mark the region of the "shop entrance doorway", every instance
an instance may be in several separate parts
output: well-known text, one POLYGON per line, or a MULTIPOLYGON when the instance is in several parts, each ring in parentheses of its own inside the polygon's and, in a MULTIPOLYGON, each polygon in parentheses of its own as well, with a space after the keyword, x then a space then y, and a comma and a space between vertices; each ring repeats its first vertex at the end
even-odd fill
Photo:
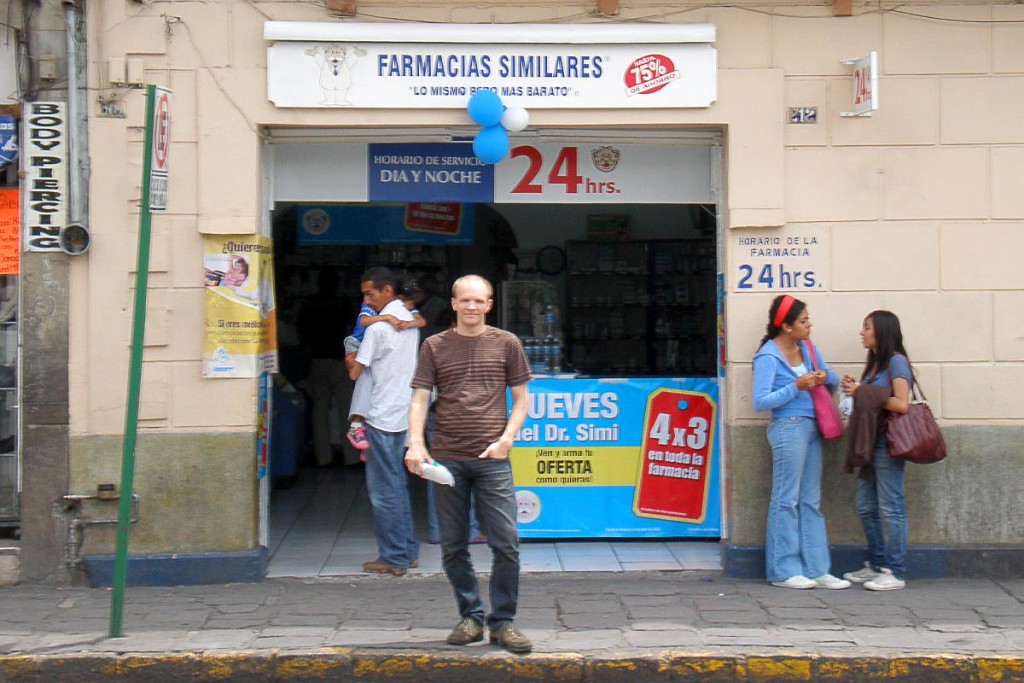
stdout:
MULTIPOLYGON (((389 242, 384 226, 367 211, 396 210, 406 217, 410 203, 357 201, 351 196, 334 197, 311 180, 300 193, 294 177, 277 181, 284 169, 272 166, 276 200, 272 213, 282 373, 275 385, 269 528, 270 574, 277 576, 324 576, 361 572, 361 563, 376 556, 359 452, 344 439, 348 408, 343 397, 331 408, 331 463, 317 463, 313 450, 312 399, 309 390, 310 344, 301 328, 302 311, 315 297, 322 272, 333 272, 338 314, 347 333, 354 323, 359 301, 359 276, 368 266, 383 265, 415 278, 425 293, 447 302, 450 283, 464 273, 482 273, 496 284, 496 304, 489 323, 515 332, 523 340, 536 374, 618 377, 718 377, 717 329, 718 213, 712 191, 702 201, 594 203, 463 202, 462 243, 389 242), (344 226, 337 242, 308 238, 311 211, 344 226), (524 291, 544 290, 543 316, 524 291)), ((684 542, 672 538, 560 540, 534 539, 523 547, 524 570, 719 569, 718 539, 684 542)), ((431 534, 422 483, 413 480, 411 489, 424 547, 420 571, 440 571, 439 550, 429 544, 431 534)), ((709 167, 700 169, 709 188, 715 186, 709 167)), ((487 567, 486 546, 480 545, 478 564, 487 567)), ((312 146, 308 156, 314 166, 322 164, 312 146)))

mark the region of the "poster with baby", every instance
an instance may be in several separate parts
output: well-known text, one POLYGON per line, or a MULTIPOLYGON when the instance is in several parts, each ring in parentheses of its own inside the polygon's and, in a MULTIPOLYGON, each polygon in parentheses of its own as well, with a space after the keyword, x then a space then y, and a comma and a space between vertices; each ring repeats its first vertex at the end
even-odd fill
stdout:
POLYGON ((205 330, 202 371, 203 377, 258 377, 260 372, 277 372, 276 307, 273 282, 272 239, 250 235, 208 236, 204 238, 205 330))

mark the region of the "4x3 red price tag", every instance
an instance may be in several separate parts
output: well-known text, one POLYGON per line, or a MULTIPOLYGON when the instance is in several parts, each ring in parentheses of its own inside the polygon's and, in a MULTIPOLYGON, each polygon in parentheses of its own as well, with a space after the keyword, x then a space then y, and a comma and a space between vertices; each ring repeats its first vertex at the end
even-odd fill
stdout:
POLYGON ((636 516, 683 522, 702 523, 706 515, 716 426, 716 402, 704 393, 660 388, 650 396, 646 413, 641 456, 633 508, 636 516))

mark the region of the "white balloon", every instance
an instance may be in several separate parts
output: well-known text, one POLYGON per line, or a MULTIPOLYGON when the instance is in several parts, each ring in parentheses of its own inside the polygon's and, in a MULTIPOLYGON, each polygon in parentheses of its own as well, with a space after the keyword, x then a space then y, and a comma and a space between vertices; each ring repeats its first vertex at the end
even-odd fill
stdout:
POLYGON ((521 131, 526 128, 529 122, 529 113, 526 109, 519 107, 512 107, 506 109, 501 118, 501 123, 506 130, 513 132, 521 131))

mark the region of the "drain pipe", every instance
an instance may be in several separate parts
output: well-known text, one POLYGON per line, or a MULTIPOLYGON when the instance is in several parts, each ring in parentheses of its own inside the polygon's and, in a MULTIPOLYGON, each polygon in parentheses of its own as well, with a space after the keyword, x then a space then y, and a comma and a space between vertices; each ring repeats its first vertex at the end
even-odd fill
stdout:
POLYGON ((68 119, 71 123, 69 146, 69 162, 70 172, 68 176, 69 200, 68 225, 72 224, 85 225, 87 198, 83 181, 88 175, 88 164, 83 154, 88 135, 87 120, 83 114, 82 99, 84 84, 80 82, 79 65, 79 9, 76 0, 64 0, 64 14, 66 25, 66 68, 68 119))
MULTIPOLYGON (((117 501, 121 498, 113 484, 100 484, 96 494, 89 495, 81 494, 71 494, 63 496, 63 510, 65 514, 74 515, 68 525, 68 537, 65 546, 65 565, 72 568, 80 565, 83 560, 82 549, 84 545, 85 530, 88 526, 100 524, 111 525, 117 525, 119 520, 116 515, 111 518, 94 518, 82 516, 86 501, 117 501)), ((133 494, 132 499, 130 523, 135 525, 139 520, 139 508, 140 498, 138 494, 133 494)))

